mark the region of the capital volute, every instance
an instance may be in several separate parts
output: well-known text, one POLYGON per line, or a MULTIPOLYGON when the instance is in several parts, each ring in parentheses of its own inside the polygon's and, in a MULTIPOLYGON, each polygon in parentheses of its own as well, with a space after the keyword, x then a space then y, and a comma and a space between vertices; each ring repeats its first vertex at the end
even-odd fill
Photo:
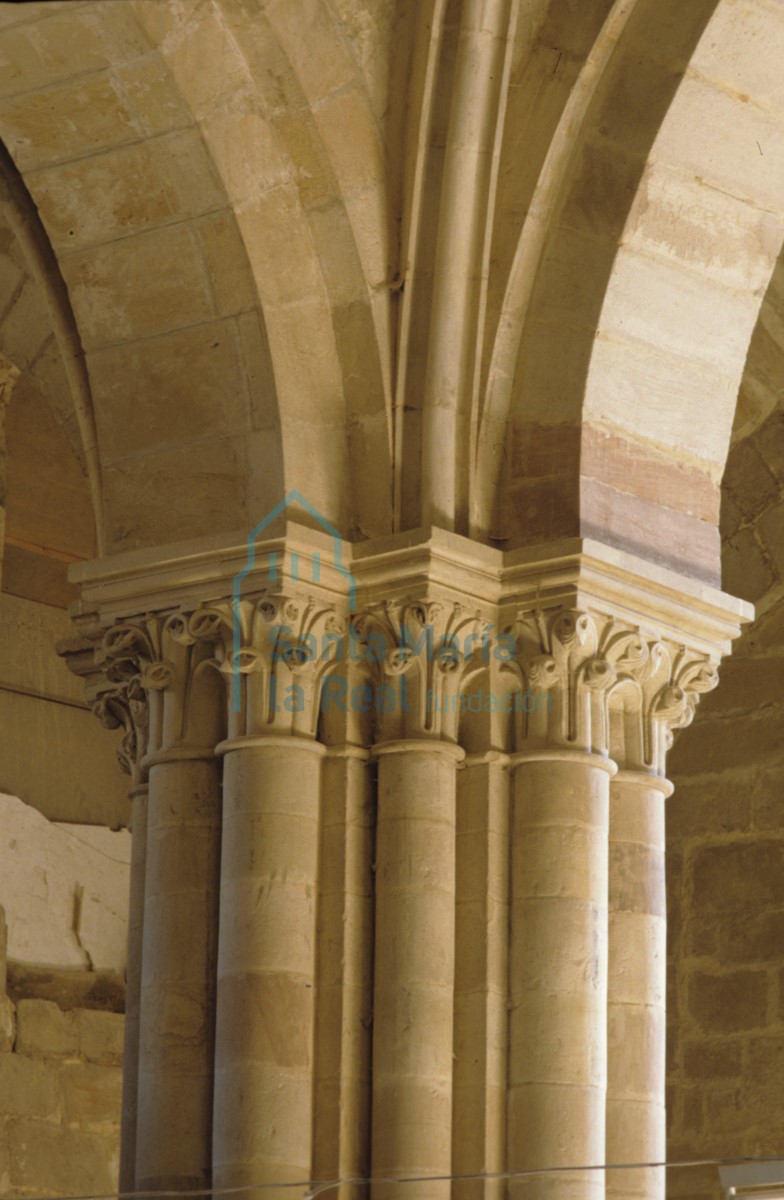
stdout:
POLYGON ((612 613, 588 609, 556 608, 521 613, 512 630, 516 638, 518 660, 531 701, 520 731, 520 749, 528 752, 547 748, 593 754, 613 759, 623 769, 664 776, 667 751, 673 742, 673 731, 691 723, 700 697, 718 683, 716 663, 703 651, 669 640, 666 630, 643 629, 612 613))
POLYGON ((316 737, 324 681, 345 654, 349 630, 348 622, 339 615, 333 605, 309 596, 264 591, 260 594, 236 600, 226 609, 228 619, 223 623, 218 654, 220 670, 226 682, 228 693, 230 738, 287 734, 316 737))
MULTIPOLYGON (((144 780, 148 757, 203 739, 204 715, 197 710, 204 708, 203 672, 215 669, 214 654, 209 638, 215 627, 206 623, 200 613, 163 611, 115 621, 105 627, 96 619, 89 625, 79 642, 79 654, 64 644, 61 651, 71 669, 85 679, 88 702, 93 712, 106 728, 125 731, 117 752, 121 768, 132 776, 135 787, 144 780)), ((222 737, 222 729, 213 722, 215 739, 222 737)))
POLYGON ((131 777, 133 787, 138 787, 144 780, 142 761, 146 751, 149 717, 146 695, 136 679, 130 679, 113 685, 106 680, 106 690, 100 691, 94 696, 91 706, 92 713, 106 730, 122 730, 123 735, 116 751, 117 760, 122 771, 131 777))
POLYGON ((459 602, 407 600, 372 605, 355 624, 367 657, 375 669, 376 734, 378 745, 413 738, 429 738, 454 743, 457 739, 464 692, 476 672, 481 669, 492 626, 478 610, 468 608, 459 602))

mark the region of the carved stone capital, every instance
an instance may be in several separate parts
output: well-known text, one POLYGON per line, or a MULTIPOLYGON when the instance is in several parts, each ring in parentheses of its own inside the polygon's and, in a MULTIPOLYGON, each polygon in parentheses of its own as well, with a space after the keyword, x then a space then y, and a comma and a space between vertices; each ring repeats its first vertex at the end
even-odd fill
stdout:
POLYGON ((526 708, 520 750, 569 749, 613 759, 621 769, 639 771, 662 777, 665 773, 667 749, 672 745, 672 731, 690 724, 701 695, 718 685, 717 665, 708 654, 673 640, 664 630, 645 630, 599 610, 564 607, 522 613, 510 630, 516 640, 518 659, 531 702, 526 708))
POLYGON ((213 738, 274 735, 324 736, 324 696, 346 705, 345 721, 338 712, 326 738, 383 742, 425 737, 462 744, 471 754, 550 747, 603 756, 623 769, 662 776, 673 730, 689 724, 701 694, 716 685, 716 668, 753 610, 707 584, 586 538, 504 552, 440 530, 424 530, 351 546, 333 536, 289 522, 284 533, 249 548, 245 533, 151 551, 137 551, 73 569, 84 591, 74 619, 99 656, 97 664, 102 720, 120 720, 118 693, 136 679, 135 706, 142 690, 149 706, 146 733, 126 715, 137 739, 125 755, 210 745, 218 722, 203 715, 220 708, 226 732, 213 738), (511 640, 511 653, 495 653, 503 639, 511 640))
POLYGON ((345 656, 349 632, 348 622, 339 617, 334 606, 316 598, 265 592, 214 607, 212 612, 221 617, 220 636, 216 643, 216 660, 226 684, 227 694, 229 738, 288 734, 314 738, 318 730, 324 682, 339 660, 345 656))
POLYGON ((116 750, 120 770, 131 776, 133 788, 145 781, 141 763, 146 750, 149 717, 146 693, 137 685, 136 672, 130 669, 123 672, 109 671, 103 657, 101 644, 102 632, 98 623, 82 624, 81 636, 62 640, 56 647, 58 655, 62 658, 71 672, 83 681, 87 703, 93 714, 107 730, 123 730, 122 739, 116 750))
POLYGON ((482 669, 492 628, 477 610, 470 610, 458 602, 423 600, 405 600, 374 605, 355 622, 368 660, 374 665, 377 742, 425 737, 456 743, 464 690, 482 669))
POLYGON ((124 736, 117 752, 121 768, 132 777, 134 787, 143 781, 149 757, 184 748, 212 748, 224 729, 222 705, 213 701, 219 685, 212 644, 217 635, 214 625, 206 625, 200 613, 151 613, 128 621, 117 621, 104 629, 95 621, 79 642, 78 654, 74 644, 59 647, 71 670, 85 679, 88 701, 94 714, 107 729, 124 729, 124 736))

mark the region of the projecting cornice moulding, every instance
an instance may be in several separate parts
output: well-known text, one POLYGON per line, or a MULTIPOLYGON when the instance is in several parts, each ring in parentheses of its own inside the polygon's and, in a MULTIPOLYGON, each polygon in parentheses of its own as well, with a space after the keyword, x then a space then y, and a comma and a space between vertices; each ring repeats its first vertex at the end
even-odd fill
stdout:
POLYGON ((651 635, 686 644, 716 662, 727 654, 743 625, 753 619, 754 607, 707 584, 594 540, 576 538, 505 552, 439 529, 419 530, 353 545, 301 524, 289 521, 280 533, 249 546, 247 533, 217 536, 146 550, 132 551, 71 567, 70 579, 81 587, 81 597, 71 611, 78 626, 108 625, 149 612, 175 612, 230 599, 238 587, 243 595, 265 591, 315 599, 345 614, 407 599, 458 603, 501 630, 521 614, 567 607, 607 615, 651 635))

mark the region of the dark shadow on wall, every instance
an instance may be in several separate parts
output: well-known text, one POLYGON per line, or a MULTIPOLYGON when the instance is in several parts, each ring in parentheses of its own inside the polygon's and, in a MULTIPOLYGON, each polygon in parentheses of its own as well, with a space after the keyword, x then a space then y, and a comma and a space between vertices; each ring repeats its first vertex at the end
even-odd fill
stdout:
POLYGON ((775 598, 769 594, 784 583, 784 255, 776 265, 753 333, 739 395, 730 448, 722 484, 721 521, 722 544, 722 577, 725 590, 768 609, 775 598))

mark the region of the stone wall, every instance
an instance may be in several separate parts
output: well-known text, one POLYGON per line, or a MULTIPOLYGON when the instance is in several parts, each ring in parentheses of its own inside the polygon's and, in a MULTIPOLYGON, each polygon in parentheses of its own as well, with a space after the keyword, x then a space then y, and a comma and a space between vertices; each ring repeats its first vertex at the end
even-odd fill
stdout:
MULTIPOLYGON (((668 804, 669 1010, 668 1014, 670 1159, 782 1154, 781 1081, 784 1074, 784 745, 784 607, 767 600, 760 616, 722 668, 720 688, 703 702, 694 726, 681 736, 670 757, 676 792, 668 804)), ((697 1198, 719 1195, 718 1174, 714 1167, 670 1173, 671 1196, 697 1198)))
POLYGON ((0 1091, 0 1196, 100 1194, 117 1188, 124 1017, 124 975, 127 914, 129 834, 91 826, 56 824, 17 798, 0 794, 0 1091))
MULTIPOLYGON (((4 1197, 106 1193, 117 1188, 123 1026, 122 1013, 69 1007, 68 995, 78 994, 65 977, 60 1004, 51 999, 15 998, 14 978, 7 982, 4 944, 0 946, 0 1192, 4 1197)), ((88 973, 62 971, 63 977, 88 973)), ((4 921, 0 912, 4 943, 4 921)), ((49 972, 50 990, 54 983, 49 972)))
POLYGON ((52 820, 121 827, 127 821, 127 782, 117 765, 115 750, 120 737, 103 730, 85 704, 83 682, 72 675, 54 650, 58 640, 73 637, 74 629, 66 613, 54 607, 0 593, 0 726, 3 732, 0 766, 0 791, 17 796, 52 820))

